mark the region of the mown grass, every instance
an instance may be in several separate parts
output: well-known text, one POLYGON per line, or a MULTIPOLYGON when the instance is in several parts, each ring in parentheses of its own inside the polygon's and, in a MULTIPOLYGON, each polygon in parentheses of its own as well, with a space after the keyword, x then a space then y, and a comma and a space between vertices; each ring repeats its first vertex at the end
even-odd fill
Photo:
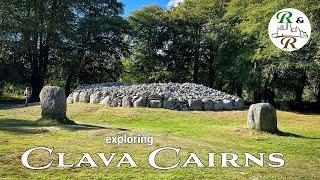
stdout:
MULTIPOLYGON (((99 178, 129 179, 133 178, 142 179, 247 179, 318 179, 320 175, 320 115, 305 115, 278 111, 278 126, 281 133, 271 134, 247 130, 246 125, 246 111, 211 112, 180 112, 161 109, 140 109, 108 108, 100 105, 84 104, 73 104, 68 107, 68 118, 80 124, 88 124, 96 126, 52 126, 36 123, 40 116, 40 106, 0 110, 0 176, 15 179, 20 178, 61 179, 94 177, 99 178), (282 168, 259 167, 255 165, 248 168, 196 168, 192 166, 188 168, 180 168, 165 171, 154 169, 148 165, 147 158, 152 150, 166 146, 181 148, 182 152, 179 158, 182 162, 185 161, 189 152, 194 152, 199 155, 204 164, 207 164, 206 152, 234 152, 240 155, 245 152, 256 154, 260 152, 268 153, 275 152, 282 152, 285 156, 286 165, 282 168), (22 154, 28 149, 40 146, 55 148, 53 153, 62 152, 67 152, 66 163, 79 161, 83 152, 91 153, 100 167, 95 169, 86 167, 70 169, 62 169, 56 168, 57 162, 57 157, 53 156, 54 166, 46 170, 29 170, 23 167, 20 161, 22 154), (115 136, 125 134, 132 135, 150 135, 154 137, 154 145, 150 147, 146 145, 123 145, 119 147, 115 145, 106 145, 105 136, 115 136), (119 168, 114 167, 122 156, 117 156, 109 167, 104 167, 95 154, 99 152, 110 153, 115 151, 119 154, 126 152, 130 153, 139 167, 135 169, 125 165, 119 168)), ((51 159, 45 154, 36 154, 31 158, 32 163, 37 165, 46 164, 51 159)), ((176 158, 169 154, 163 154, 158 157, 160 164, 168 165, 175 162, 176 158)), ((220 158, 216 158, 217 166, 220 158)))

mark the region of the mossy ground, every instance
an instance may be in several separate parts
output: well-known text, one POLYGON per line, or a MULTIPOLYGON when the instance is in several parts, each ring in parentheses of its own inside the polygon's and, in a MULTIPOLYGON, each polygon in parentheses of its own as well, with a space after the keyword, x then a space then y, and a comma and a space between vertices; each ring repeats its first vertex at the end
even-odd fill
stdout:
MULTIPOLYGON (((103 105, 81 104, 68 105, 68 119, 75 121, 79 125, 63 125, 51 124, 46 121, 40 121, 40 106, 21 108, 11 108, 0 111, 0 177, 16 179, 22 178, 55 179, 86 178, 90 177, 97 178, 132 179, 130 178, 147 179, 249 179, 316 179, 320 177, 320 115, 315 114, 309 115, 278 111, 278 125, 280 132, 277 134, 273 134, 251 131, 246 128, 246 121, 247 111, 209 112, 180 112, 161 109, 140 109, 108 108, 103 105), (206 152, 232 152, 240 155, 245 152, 253 154, 261 152, 269 153, 274 152, 280 152, 284 154, 286 163, 284 168, 269 168, 266 160, 265 167, 254 166, 247 168, 199 168, 191 167, 165 171, 152 169, 147 162, 148 155, 155 149, 166 146, 178 147, 182 149, 180 160, 184 162, 189 152, 196 152, 206 165, 206 152), (66 163, 79 161, 83 152, 91 153, 100 167, 95 169, 86 167, 70 169, 57 169, 57 158, 53 154, 54 166, 46 170, 29 170, 22 166, 20 159, 23 153, 28 149, 39 146, 54 148, 54 153, 61 152, 66 152, 66 163), (123 145, 119 147, 115 145, 106 145, 105 136, 117 136, 125 133, 131 135, 150 135, 154 137, 154 145, 150 147, 146 145, 123 145), (140 167, 132 168, 125 165, 120 168, 114 167, 122 156, 117 156, 109 167, 104 167, 95 154, 99 152, 109 153, 114 152, 120 153, 129 152, 140 167)), ((33 164, 42 165, 50 161, 47 153, 33 155, 30 160, 33 164)), ((159 164, 172 164, 176 159, 171 154, 162 154, 159 158, 159 164)))

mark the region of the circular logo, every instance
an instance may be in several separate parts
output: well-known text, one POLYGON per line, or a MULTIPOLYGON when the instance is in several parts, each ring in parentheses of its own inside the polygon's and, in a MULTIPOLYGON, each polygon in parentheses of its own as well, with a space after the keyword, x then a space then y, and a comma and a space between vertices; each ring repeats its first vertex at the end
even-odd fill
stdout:
POLYGON ((303 47, 307 43, 310 38, 311 34, 311 27, 310 22, 306 15, 302 12, 296 9, 291 8, 287 8, 279 11, 272 17, 270 21, 268 30, 269 36, 274 45, 279 48, 285 51, 295 51, 303 47))

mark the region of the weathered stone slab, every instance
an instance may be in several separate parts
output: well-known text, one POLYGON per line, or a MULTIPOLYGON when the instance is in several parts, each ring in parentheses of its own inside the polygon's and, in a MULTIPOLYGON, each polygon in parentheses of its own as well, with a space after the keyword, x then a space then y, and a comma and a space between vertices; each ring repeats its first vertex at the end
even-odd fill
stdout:
POLYGON ((234 105, 235 109, 243 109, 244 107, 244 102, 239 98, 238 98, 234 101, 234 105))
POLYGON ((132 101, 131 97, 127 96, 124 96, 122 99, 122 107, 126 108, 130 108, 133 107, 132 101))
POLYGON ((214 102, 212 100, 204 99, 202 101, 204 106, 204 110, 207 111, 213 111, 214 109, 214 102))
POLYGON ((250 106, 248 113, 248 119, 247 117, 248 127, 251 129, 255 129, 268 132, 272 132, 272 133, 277 131, 277 121, 276 110, 271 104, 267 103, 260 103, 258 104, 254 104, 250 106))
POLYGON ((68 97, 67 100, 67 104, 72 104, 74 101, 73 97, 72 96, 72 95, 68 97))
POLYGON ((146 107, 146 105, 147 101, 145 97, 139 97, 136 101, 135 100, 133 104, 134 108, 139 108, 146 107))
POLYGON ((89 103, 90 99, 89 93, 87 92, 80 92, 79 97, 79 102, 84 102, 89 103))
POLYGON ((191 99, 187 102, 189 103, 189 107, 191 111, 201 111, 205 108, 204 107, 202 100, 191 100, 191 99))
POLYGON ((73 99, 73 102, 79 102, 79 98, 80 92, 79 91, 75 91, 75 93, 74 91, 72 95, 73 99))
POLYGON ((108 96, 104 98, 100 103, 101 105, 105 105, 110 107, 111 105, 111 96, 108 96))
POLYGON ((162 106, 162 101, 160 100, 150 100, 149 102, 149 106, 152 108, 161 108, 162 106))
POLYGON ((42 118, 46 119, 61 120, 66 119, 66 96, 65 92, 62 88, 54 86, 46 86, 41 90, 40 95, 40 101, 42 113, 42 118))
POLYGON ((90 96, 90 103, 100 103, 102 95, 103 94, 99 92, 91 95, 90 96))
POLYGON ((221 102, 223 102, 223 108, 226 110, 230 110, 234 109, 234 107, 232 101, 233 100, 225 99, 221 102))

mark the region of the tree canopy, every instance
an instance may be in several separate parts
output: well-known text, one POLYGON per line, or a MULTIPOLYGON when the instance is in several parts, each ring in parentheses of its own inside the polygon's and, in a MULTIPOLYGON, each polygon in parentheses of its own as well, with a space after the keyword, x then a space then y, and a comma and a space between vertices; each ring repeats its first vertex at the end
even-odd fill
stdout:
POLYGON ((296 103, 300 103, 305 100, 320 102, 320 6, 319 1, 277 0, 258 1, 254 0, 186 0, 176 6, 165 9, 154 5, 148 6, 133 12, 127 19, 122 16, 124 4, 116 0, 94 0, 90 1, 82 0, 71 1, 53 0, 34 1, 20 0, 1 0, 0 9, 0 39, 1 43, 0 56, 0 85, 9 82, 20 84, 31 85, 33 89, 33 97, 37 98, 40 91, 44 84, 54 84, 65 86, 67 93, 71 89, 82 84, 97 83, 109 81, 142 82, 146 83, 155 82, 192 82, 201 84, 243 97, 249 101, 259 102, 264 101, 273 103, 277 100, 292 100, 296 103), (274 47, 268 36, 268 25, 271 18, 277 11, 287 7, 293 7, 302 11, 308 16, 312 25, 312 37, 306 46, 295 52, 286 52, 274 47))

